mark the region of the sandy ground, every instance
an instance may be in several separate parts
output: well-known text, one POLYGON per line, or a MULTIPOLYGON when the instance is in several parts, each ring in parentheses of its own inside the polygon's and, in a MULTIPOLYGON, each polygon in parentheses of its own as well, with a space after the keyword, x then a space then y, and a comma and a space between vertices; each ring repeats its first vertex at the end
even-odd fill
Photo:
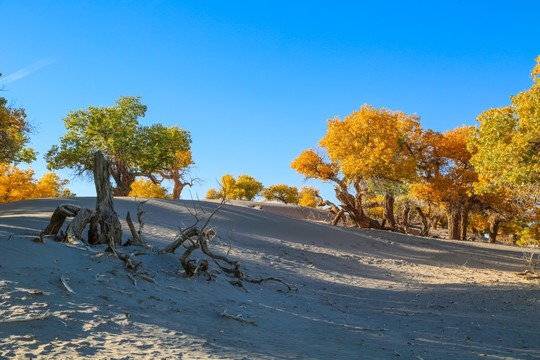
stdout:
MULTIPOLYGON (((139 279, 136 286, 129 278, 122 262, 109 255, 100 254, 104 247, 94 247, 95 253, 80 245, 70 246, 50 240, 43 244, 30 241, 47 225, 51 213, 62 201, 95 208, 94 198, 69 199, 40 199, 0 205, 0 321, 47 314, 43 320, 0 323, 0 358, 72 359, 391 359, 399 357, 405 359, 540 359, 540 282, 521 279, 513 273, 526 269, 521 249, 515 247, 415 237, 380 231, 336 227, 302 218, 319 219, 311 212, 275 204, 262 204, 262 208, 253 208, 253 204, 226 205, 215 217, 213 223, 220 237, 211 244, 214 251, 239 261, 242 269, 254 278, 271 276, 283 279, 297 290, 290 291, 280 283, 244 284, 244 288, 232 286, 224 275, 208 283, 205 277, 185 279, 177 255, 144 255, 137 258, 143 262, 142 270, 158 284, 139 279), (70 294, 60 282, 63 276, 75 293, 70 294), (222 316, 223 312, 252 323, 244 323, 222 316)), ((145 206, 145 239, 157 249, 171 243, 181 224, 191 225, 195 210, 202 219, 216 207, 216 203, 166 200, 150 200, 145 206)), ((114 206, 123 219, 127 211, 136 212, 137 203, 132 198, 116 198, 114 206)), ((128 237, 127 225, 123 222, 125 241, 128 237)))

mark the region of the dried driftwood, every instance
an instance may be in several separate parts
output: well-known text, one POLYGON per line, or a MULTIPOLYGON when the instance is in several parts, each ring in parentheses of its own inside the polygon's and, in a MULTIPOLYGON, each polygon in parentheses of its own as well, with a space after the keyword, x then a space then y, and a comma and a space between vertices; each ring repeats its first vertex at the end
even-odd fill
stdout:
POLYGON ((50 315, 50 310, 47 310, 44 314, 40 315, 34 316, 21 317, 7 318, 0 320, 0 323, 6 323, 25 322, 37 320, 42 320, 48 318, 50 315))

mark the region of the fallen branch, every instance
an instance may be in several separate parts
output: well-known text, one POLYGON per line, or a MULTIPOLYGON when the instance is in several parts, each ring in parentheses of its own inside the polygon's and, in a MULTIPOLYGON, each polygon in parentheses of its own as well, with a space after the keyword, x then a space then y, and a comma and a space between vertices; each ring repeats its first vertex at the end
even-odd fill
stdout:
POLYGON ((221 313, 221 317, 231 319, 242 323, 246 323, 254 326, 257 327, 259 326, 256 322, 243 319, 243 318, 231 315, 226 313, 226 311, 225 309, 223 313, 221 313))
POLYGON ((60 278, 61 282, 65 288, 69 293, 76 294, 67 283, 67 282, 64 276, 60 276, 62 277, 60 278))
POLYGON ((135 287, 137 287, 137 281, 132 275, 128 273, 127 275, 132 281, 135 287))
POLYGON ((133 293, 131 292, 125 291, 118 289, 110 287, 108 287, 106 288, 112 290, 122 293, 120 294, 129 295, 133 295, 133 293))
POLYGON ((138 277, 142 279, 155 284, 158 285, 158 283, 152 278, 143 274, 138 273, 134 273, 134 276, 138 277))
POLYGON ((42 320, 48 318, 50 315, 50 310, 47 310, 44 314, 35 316, 23 317, 6 318, 2 320, 0 320, 0 323, 8 323, 21 322, 25 322, 37 320, 42 320))
POLYGON ((244 278, 242 279, 245 281, 250 282, 248 283, 260 284, 264 282, 271 281, 273 281, 281 283, 287 287, 289 291, 296 291, 299 289, 295 289, 291 288, 291 286, 282 280, 277 278, 272 277, 268 277, 268 278, 259 279, 255 280, 244 278))

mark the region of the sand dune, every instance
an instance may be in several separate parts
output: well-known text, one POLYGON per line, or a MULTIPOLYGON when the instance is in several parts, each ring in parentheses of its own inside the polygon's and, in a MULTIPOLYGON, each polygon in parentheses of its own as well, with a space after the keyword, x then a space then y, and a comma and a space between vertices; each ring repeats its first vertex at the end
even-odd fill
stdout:
MULTIPOLYGON (((77 359, 387 359, 399 357, 407 359, 519 359, 540 358, 540 282, 523 279, 513 274, 526 268, 521 249, 515 247, 415 237, 381 231, 334 227, 320 222, 322 214, 282 205, 242 203, 225 206, 213 219, 220 237, 212 243, 213 250, 241 263, 241 269, 254 278, 277 277, 292 285, 296 291, 290 291, 280 283, 268 282, 260 285, 245 283, 243 288, 232 286, 224 274, 209 283, 204 276, 185 279, 177 255, 159 255, 152 253, 137 258, 143 262, 143 269, 157 284, 139 279, 135 287, 122 262, 109 255, 100 254, 104 247, 95 247, 96 254, 81 245, 69 246, 49 240, 44 244, 31 241, 47 224, 53 210, 63 201, 95 208, 95 198, 41 199, 0 205, 0 320, 40 316, 45 318, 22 322, 0 323, 0 358, 77 359), (244 323, 223 317, 224 313, 243 319, 244 323), (75 293, 68 292, 61 282, 61 276, 75 293)), ((145 239, 157 249, 172 242, 179 226, 192 224, 194 211, 203 219, 216 207, 217 203, 165 200, 150 200, 144 207, 145 239)), ((116 198, 114 206, 122 219, 128 211, 136 212, 137 204, 132 198, 116 198)), ((128 237, 127 225, 122 221, 126 241, 128 237)))

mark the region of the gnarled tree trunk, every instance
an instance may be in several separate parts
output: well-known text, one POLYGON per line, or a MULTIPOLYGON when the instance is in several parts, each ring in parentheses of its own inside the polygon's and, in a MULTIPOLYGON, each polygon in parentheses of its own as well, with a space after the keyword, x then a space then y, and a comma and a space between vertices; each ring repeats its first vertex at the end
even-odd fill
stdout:
POLYGON ((90 244, 103 243, 117 245, 121 244, 122 231, 118 216, 114 209, 113 198, 113 190, 110 182, 111 166, 110 162, 105 159, 102 153, 99 151, 94 154, 94 178, 97 194, 96 215, 91 223, 89 234, 89 240, 90 244), (101 231, 97 230, 98 224, 101 231))

